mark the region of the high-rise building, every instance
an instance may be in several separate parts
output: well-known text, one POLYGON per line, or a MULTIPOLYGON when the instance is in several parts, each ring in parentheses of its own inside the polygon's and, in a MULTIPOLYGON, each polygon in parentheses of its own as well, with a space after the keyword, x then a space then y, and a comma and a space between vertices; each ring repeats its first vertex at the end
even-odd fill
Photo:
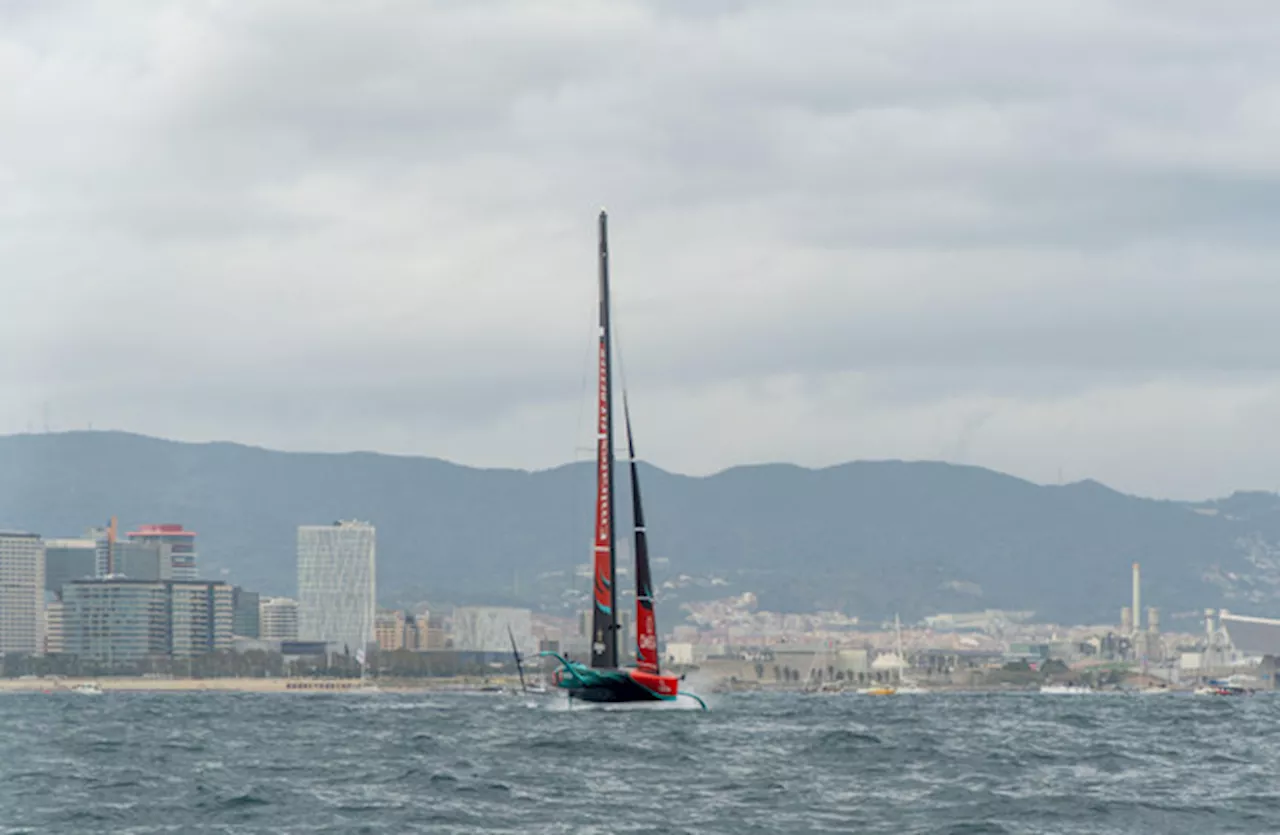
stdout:
POLYGON ((404 648, 415 651, 427 649, 430 624, 430 613, 425 609, 414 614, 406 616, 404 631, 404 648))
POLYGON ((260 622, 260 597, 258 593, 246 590, 236 585, 232 590, 233 612, 233 634, 239 637, 259 638, 261 629, 260 622))
POLYGON ((175 580, 185 581, 198 579, 197 556, 195 545, 196 532, 185 530, 181 524, 148 524, 139 526, 137 530, 129 532, 128 539, 133 542, 142 542, 158 545, 170 566, 170 576, 175 580))
POLYGON ((233 602, 232 587, 223 582, 174 581, 164 584, 170 596, 170 656, 182 659, 220 651, 230 651, 233 646, 233 602))
POLYGON ((293 642, 298 641, 298 602, 290 598, 277 597, 264 599, 260 603, 259 637, 264 640, 273 640, 293 642))
POLYGON ((97 577, 97 547, 94 539, 50 539, 45 541, 45 574, 44 589, 60 598, 62 587, 65 583, 74 580, 97 577))
POLYGON ((116 520, 113 516, 106 525, 90 528, 86 533, 84 538, 94 540, 96 555, 96 577, 105 577, 112 573, 112 554, 116 541, 116 520))
POLYGON ((230 650, 232 646, 232 588, 225 583, 193 581, 185 582, 155 581, 110 577, 101 579, 73 581, 64 585, 62 616, 62 643, 64 651, 87 661, 113 667, 134 664, 156 658, 187 658, 212 652, 230 650))
POLYGON ((130 579, 157 581, 174 579, 170 556, 162 542, 124 540, 115 542, 111 550, 112 576, 130 579))
POLYGON ((332 646, 335 651, 356 654, 365 650, 375 639, 376 552, 375 529, 371 524, 357 521, 338 521, 331 525, 317 526, 299 526, 298 531, 298 549, 299 637, 304 640, 322 641, 332 646))
POLYGON ((443 618, 439 615, 433 615, 429 610, 422 610, 408 618, 406 624, 406 648, 413 650, 445 649, 451 646, 447 631, 444 627, 443 618))
POLYGON ((393 651, 407 648, 406 636, 408 623, 404 612, 399 610, 381 610, 376 613, 375 620, 375 637, 379 649, 383 651, 393 651))
POLYGON ((85 661, 110 667, 134 664, 153 658, 167 657, 169 650, 168 596, 163 582, 113 577, 88 581, 73 581, 63 586, 63 650, 85 661))
POLYGON ((44 649, 43 635, 45 582, 44 569, 44 547, 38 535, 24 532, 0 532, 0 653, 41 653, 44 649))
POLYGON ((56 599, 45 602, 45 613, 44 652, 48 654, 60 654, 65 652, 63 605, 62 599, 56 599))

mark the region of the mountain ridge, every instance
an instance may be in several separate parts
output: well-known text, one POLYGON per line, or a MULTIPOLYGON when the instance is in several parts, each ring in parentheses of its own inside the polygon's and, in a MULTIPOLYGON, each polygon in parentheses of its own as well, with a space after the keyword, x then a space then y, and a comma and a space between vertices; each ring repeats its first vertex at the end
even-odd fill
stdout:
MULTIPOLYGON (((1253 492, 1196 503, 1134 497, 1089 479, 1064 485, 1043 485, 967 463, 858 460, 814 469, 791 464, 746 464, 707 475, 683 475, 641 464, 654 556, 670 558, 666 606, 700 595, 754 590, 765 607, 789 611, 835 608, 868 618, 990 608, 1031 609, 1051 620, 1110 622, 1128 600, 1129 563, 1144 563, 1144 599, 1173 612, 1223 605, 1280 610, 1280 496, 1253 492)), ((517 602, 570 612, 586 591, 573 572, 589 558, 594 463, 568 463, 542 470, 472 467, 437 458, 358 451, 343 453, 286 452, 228 441, 176 442, 120 431, 0 435, 0 522, 51 536, 75 535, 115 514, 126 524, 178 521, 197 531, 201 565, 207 572, 267 593, 293 594, 295 527, 343 518, 366 518, 378 527, 380 599, 395 603, 423 599, 463 602, 517 602)), ((627 526, 627 479, 619 478, 620 535, 627 526)))

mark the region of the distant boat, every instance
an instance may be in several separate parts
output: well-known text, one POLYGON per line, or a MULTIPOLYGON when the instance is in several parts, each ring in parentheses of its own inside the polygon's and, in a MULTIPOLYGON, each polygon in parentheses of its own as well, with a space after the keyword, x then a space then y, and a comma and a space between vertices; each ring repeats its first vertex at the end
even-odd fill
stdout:
POLYGON ((1198 688, 1194 691, 1195 695, 1224 696, 1238 696, 1249 695, 1252 691, 1240 685, 1229 680, 1225 681, 1210 680, 1207 684, 1198 688))
POLYGON ((926 689, 921 687, 912 680, 905 677, 903 673, 903 668, 906 664, 901 635, 901 629, 899 617, 895 613, 895 637, 896 655, 898 663, 896 667, 896 684, 876 686, 858 689, 857 693, 864 695, 911 695, 928 693, 926 689))
MULTIPOLYGON (((598 282, 599 300, 598 384, 595 536, 593 545, 594 603, 590 666, 568 660, 554 651, 539 653, 561 662, 552 679, 573 700, 608 703, 676 701, 680 695, 678 676, 663 673, 660 669, 651 574, 634 443, 624 389, 623 400, 633 512, 636 589, 636 667, 619 667, 616 573, 612 351, 607 213, 599 212, 598 282)), ((703 707, 707 707, 697 695, 686 693, 703 707)))
POLYGON ((102 695, 104 691, 97 682, 86 682, 77 685, 70 689, 72 692, 84 695, 102 695))
POLYGON ((1085 695, 1092 694, 1096 692, 1093 688, 1086 686, 1074 684, 1049 684, 1040 686, 1039 691, 1042 694, 1057 695, 1085 695))
POLYGON ((897 670, 897 684, 895 688, 895 694, 920 694, 928 692, 923 688, 917 685, 914 680, 908 679, 903 675, 903 669, 906 665, 906 657, 903 647, 900 620, 895 612, 896 652, 900 663, 897 670))
POLYGON ((537 695, 548 695, 550 691, 544 686, 538 683, 530 684, 526 679, 523 664, 523 659, 511 628, 509 624, 507 629, 512 649, 513 658, 518 673, 521 689, 519 694, 524 696, 537 695))
POLYGON ((805 684, 801 689, 801 693, 824 695, 839 693, 844 691, 844 681, 835 679, 823 680, 823 672, 832 669, 837 657, 832 651, 831 642, 824 642, 822 650, 814 653, 811 660, 809 669, 805 675, 805 684))

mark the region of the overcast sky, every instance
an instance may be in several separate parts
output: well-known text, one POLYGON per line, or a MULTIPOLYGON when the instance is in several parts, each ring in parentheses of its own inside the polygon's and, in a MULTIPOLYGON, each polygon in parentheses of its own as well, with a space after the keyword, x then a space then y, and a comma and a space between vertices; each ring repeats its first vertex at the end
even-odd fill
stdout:
POLYGON ((1045 483, 1090 477, 1145 496, 1199 497, 1280 486, 1280 12, 1273 0, 1215 5, 1194 0, 853 2, 295 2, 68 3, 35 0, 0 4, 0 431, 111 427, 184 440, 223 439, 295 450, 369 450, 438 456, 466 464, 539 468, 588 457, 596 211, 611 210, 616 317, 642 457, 693 475, 743 463, 788 461, 817 467, 862 458, 938 459, 987 466, 1045 483))

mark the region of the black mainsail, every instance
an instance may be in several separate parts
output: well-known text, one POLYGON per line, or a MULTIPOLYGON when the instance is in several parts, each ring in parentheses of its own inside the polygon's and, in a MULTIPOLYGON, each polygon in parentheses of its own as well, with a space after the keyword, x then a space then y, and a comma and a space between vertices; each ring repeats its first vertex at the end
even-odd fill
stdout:
POLYGON ((637 667, 643 671, 657 674, 659 669, 656 624, 653 601, 652 583, 648 552, 647 535, 644 518, 634 443, 625 389, 623 395, 625 425, 627 438, 631 491, 633 503, 634 537, 636 584, 636 605, 637 667))

